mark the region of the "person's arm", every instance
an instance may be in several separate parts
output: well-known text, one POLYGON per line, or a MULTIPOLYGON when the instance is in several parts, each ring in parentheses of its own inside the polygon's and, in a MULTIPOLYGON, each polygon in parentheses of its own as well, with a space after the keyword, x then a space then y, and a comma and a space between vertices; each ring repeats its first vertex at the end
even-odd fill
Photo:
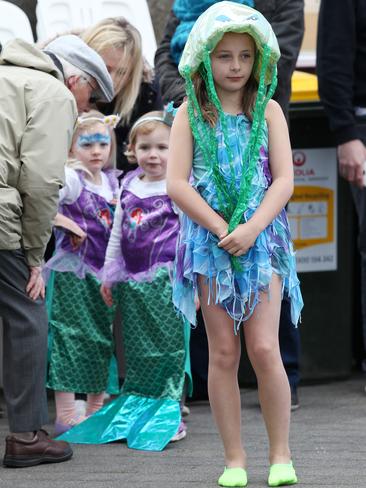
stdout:
POLYGON ((334 135, 337 145, 353 140, 358 139, 353 102, 354 90, 354 66, 357 40, 356 29, 355 2, 351 0, 336 1, 332 0, 323 0, 320 8, 318 26, 317 59, 317 72, 319 84, 319 93, 329 120, 331 130, 334 135))
POLYGON ((23 207, 21 220, 22 226, 22 244, 29 267, 40 266, 42 262, 45 248, 51 233, 52 223, 56 213, 58 204, 59 190, 64 181, 64 167, 72 137, 73 127, 77 116, 75 103, 70 97, 58 95, 48 99, 44 100, 32 109, 28 116, 28 122, 23 135, 20 147, 20 153, 21 169, 17 187, 22 199, 23 207))
POLYGON ((117 260, 121 255, 121 245, 120 247, 122 228, 122 215, 123 213, 120 200, 121 196, 122 188, 121 188, 118 195, 116 208, 113 221, 113 224, 107 247, 105 259, 105 264, 117 260))
POLYGON ((319 83, 319 93, 329 120, 329 124, 337 146, 340 173, 344 178, 360 187, 363 187, 363 165, 366 160, 366 149, 359 137, 356 124, 353 102, 354 94, 354 68, 357 38, 356 25, 357 21, 354 0, 342 0, 342 2, 334 2, 330 0, 323 0, 320 9, 318 27, 317 62, 317 71, 319 83))
POLYGON ((194 221, 220 238, 224 237, 227 233, 227 224, 223 218, 211 208, 193 187, 189 183, 189 178, 192 170, 193 148, 193 140, 188 118, 187 108, 187 104, 185 101, 179 109, 175 117, 171 131, 169 143, 169 151, 167 173, 167 192, 170 198, 176 203, 178 207, 194 221))
POLYGON ((166 104, 173 101, 175 106, 179 106, 186 95, 185 90, 185 84, 183 79, 179 74, 177 65, 174 62, 171 56, 170 49, 170 43, 172 38, 179 23, 179 19, 174 15, 173 11, 171 11, 166 25, 163 38, 155 54, 155 69, 160 85, 161 93, 163 101, 166 104))
POLYGON ((54 227, 62 229, 67 235, 68 233, 73 251, 79 248, 85 240, 87 236, 86 232, 82 230, 80 226, 71 219, 67 217, 60 213, 57 213, 54 220, 54 227))
POLYGON ((266 111, 266 117, 268 128, 268 137, 269 161, 272 177, 272 183, 268 189, 262 202, 247 223, 239 224, 236 229, 226 237, 220 241, 219 246, 223 248, 231 254, 238 256, 246 253, 260 233, 269 225, 285 206, 293 193, 294 181, 292 155, 287 124, 285 117, 280 106, 274 101, 270 101, 267 106, 266 111))
POLYGON ((277 38, 281 53, 280 59, 278 63, 278 85, 275 93, 274 98, 281 106, 287 118, 290 97, 291 95, 291 78, 296 65, 304 33, 304 0, 277 0, 276 7, 270 22, 277 38))
MULTIPOLYGON (((80 196, 82 189, 82 184, 75 170, 66 166, 65 169, 65 184, 59 193, 59 205, 70 204, 74 203, 80 196)), ((78 224, 71 219, 60 213, 57 213, 54 219, 53 224, 54 227, 62 229, 65 233, 69 234, 71 244, 74 250, 78 248, 83 243, 87 236, 87 235, 78 224)))
POLYGON ((108 273, 108 269, 121 255, 121 244, 120 246, 122 227, 122 218, 121 197, 122 187, 119 193, 115 212, 111 234, 109 239, 105 258, 103 276, 100 292, 106 305, 110 307, 113 305, 112 284, 109 280, 108 273))

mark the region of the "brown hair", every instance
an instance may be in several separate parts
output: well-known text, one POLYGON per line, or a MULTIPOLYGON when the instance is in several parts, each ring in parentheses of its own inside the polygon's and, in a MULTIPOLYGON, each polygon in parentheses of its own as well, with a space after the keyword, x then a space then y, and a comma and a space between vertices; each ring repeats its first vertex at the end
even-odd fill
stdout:
MULTIPOLYGON (((192 79, 195 94, 200 107, 204 119, 209 125, 213 127, 216 125, 218 118, 218 112, 216 107, 213 102, 209 97, 204 79, 202 76, 202 71, 206 72, 206 68, 202 63, 198 70, 193 74, 192 79)), ((242 100, 242 112, 252 121, 253 110, 258 89, 258 83, 255 78, 254 74, 255 70, 255 64, 249 78, 245 85, 245 89, 242 100)), ((258 52, 257 47, 255 42, 253 39, 255 52, 254 56, 256 59, 258 52)))
POLYGON ((130 163, 135 163, 137 162, 134 149, 136 144, 137 138, 140 134, 146 135, 154 131, 159 124, 169 127, 163 120, 164 116, 164 111, 152 111, 145 114, 138 119, 133 125, 129 133, 129 139, 127 149, 125 153, 124 153, 130 163), (151 120, 150 117, 156 117, 156 120, 151 120))
MULTIPOLYGON (((218 118, 218 112, 213 102, 209 99, 205 83, 200 73, 196 71, 192 78, 195 93, 204 119, 209 125, 213 127, 216 125, 218 118)), ((258 88, 258 84, 254 77, 253 72, 245 85, 245 93, 243 94, 242 105, 242 112, 252 121, 252 113, 258 88)))

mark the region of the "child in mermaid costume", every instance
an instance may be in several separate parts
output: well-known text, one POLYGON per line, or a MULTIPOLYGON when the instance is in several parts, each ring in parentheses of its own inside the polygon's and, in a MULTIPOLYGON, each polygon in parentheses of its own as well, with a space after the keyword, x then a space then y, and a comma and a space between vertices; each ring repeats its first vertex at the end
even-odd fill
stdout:
POLYGON ((268 485, 275 486, 297 483, 289 448, 290 390, 279 352, 278 331, 281 298, 285 293, 291 301, 292 322, 297 325, 303 304, 295 267, 295 260, 288 222, 284 208, 293 190, 292 156, 286 122, 280 107, 271 98, 276 86, 276 64, 280 55, 276 38, 269 24, 261 14, 249 7, 226 1, 215 4, 199 17, 190 34, 179 65, 180 72, 186 81, 187 101, 178 110, 171 132, 167 179, 168 193, 184 213, 178 245, 173 288, 173 300, 176 307, 191 323, 195 323, 194 297, 199 295, 209 341, 209 394, 212 411, 224 445, 225 457, 225 470, 218 480, 220 486, 247 486, 246 457, 240 436, 241 413, 237 375, 240 356, 240 337, 237 331, 242 322, 247 351, 258 380, 259 396, 270 445, 268 485), (188 181, 193 173, 193 185, 188 181))
POLYGON ((101 273, 112 226, 114 209, 119 188, 115 163, 116 152, 113 128, 120 118, 116 116, 106 116, 94 110, 80 116, 74 133, 70 159, 66 167, 65 187, 60 190, 59 212, 55 219, 56 250, 53 256, 45 265, 44 274, 49 278, 47 286, 47 303, 49 315, 49 357, 47 386, 55 391, 56 413, 55 433, 60 434, 85 419, 85 415, 77 413, 75 393, 87 394, 86 415, 90 415, 102 407, 114 345, 111 327, 114 311, 105 305, 99 294, 101 273))
POLYGON ((108 404, 99 412, 65 434, 62 438, 75 443, 102 443, 125 439, 129 447, 144 450, 162 450, 168 442, 182 439, 186 433, 185 426, 181 419, 180 406, 186 371, 189 375, 189 358, 188 354, 189 326, 176 314, 172 302, 171 276, 179 227, 178 215, 166 193, 166 170, 168 143, 172 113, 151 112, 138 119, 131 129, 129 149, 126 153, 130 160, 139 164, 139 168, 125 176, 118 201, 112 232, 107 251, 101 291, 107 305, 113 306, 112 287, 116 288, 115 296, 121 308, 122 328, 126 366, 126 375, 120 396, 108 404))

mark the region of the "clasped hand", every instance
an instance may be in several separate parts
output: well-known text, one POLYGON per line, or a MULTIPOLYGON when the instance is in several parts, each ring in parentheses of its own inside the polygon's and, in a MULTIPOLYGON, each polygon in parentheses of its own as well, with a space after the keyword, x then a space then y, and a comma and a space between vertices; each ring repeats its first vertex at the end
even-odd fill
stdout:
POLYGON ((85 240, 87 236, 87 234, 83 231, 80 228, 80 230, 82 234, 81 235, 77 235, 73 233, 70 234, 70 241, 72 248, 73 251, 76 251, 82 244, 85 240))
POLYGON ((240 256, 246 253, 253 245, 258 235, 252 224, 249 222, 238 225, 235 230, 225 236, 221 234, 219 237, 220 239, 218 247, 222 248, 232 255, 236 256, 240 256))

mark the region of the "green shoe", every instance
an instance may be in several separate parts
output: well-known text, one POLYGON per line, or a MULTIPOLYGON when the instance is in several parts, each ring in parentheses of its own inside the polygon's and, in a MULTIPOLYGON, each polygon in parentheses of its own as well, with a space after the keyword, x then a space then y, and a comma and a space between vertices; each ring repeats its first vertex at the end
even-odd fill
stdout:
POLYGON ((297 478, 295 470, 291 461, 290 463, 286 464, 274 464, 270 466, 268 481, 268 485, 271 487, 275 487, 287 485, 292 485, 297 483, 297 478))
POLYGON ((245 487, 248 481, 247 478, 247 474, 245 469, 237 467, 233 468, 229 468, 225 467, 224 471, 218 480, 218 485, 225 487, 245 487))

